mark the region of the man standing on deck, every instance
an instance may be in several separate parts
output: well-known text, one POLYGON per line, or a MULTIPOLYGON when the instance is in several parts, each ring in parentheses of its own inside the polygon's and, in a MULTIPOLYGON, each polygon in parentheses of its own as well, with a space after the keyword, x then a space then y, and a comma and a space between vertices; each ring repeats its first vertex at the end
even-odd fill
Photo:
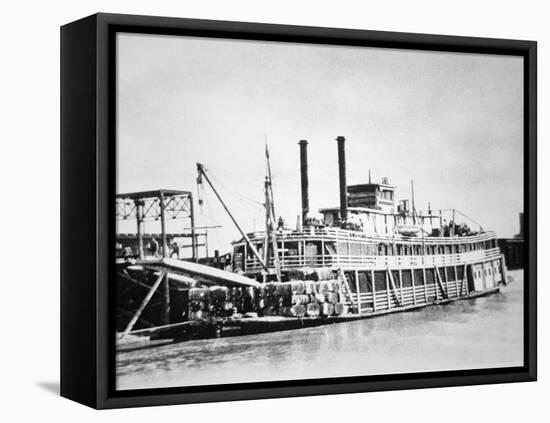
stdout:
POLYGON ((150 242, 149 247, 152 256, 155 257, 156 257, 159 247, 159 245, 155 238, 153 236, 150 242))

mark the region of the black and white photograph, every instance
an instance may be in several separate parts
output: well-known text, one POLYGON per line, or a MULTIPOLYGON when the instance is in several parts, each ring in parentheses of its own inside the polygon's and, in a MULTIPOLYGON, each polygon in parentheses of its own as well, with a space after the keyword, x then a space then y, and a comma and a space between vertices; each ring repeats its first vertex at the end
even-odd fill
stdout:
POLYGON ((116 33, 116 215, 115 334, 117 391, 440 371, 522 367, 524 363, 524 60, 522 56, 135 33, 116 33))

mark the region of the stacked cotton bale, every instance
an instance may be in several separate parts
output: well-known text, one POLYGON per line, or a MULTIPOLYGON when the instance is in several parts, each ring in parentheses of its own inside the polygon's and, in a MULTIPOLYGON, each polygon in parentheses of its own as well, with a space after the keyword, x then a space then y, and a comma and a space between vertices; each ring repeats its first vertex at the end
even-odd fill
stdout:
POLYGON ((335 275, 331 269, 312 269, 306 268, 288 271, 289 282, 272 282, 264 284, 257 290, 259 299, 258 309, 263 316, 278 315, 289 317, 310 317, 342 315, 347 312, 341 287, 341 282, 335 279, 335 275))
POLYGON ((202 320, 210 318, 239 317, 248 312, 252 312, 257 309, 257 294, 253 288, 230 288, 223 286, 214 286, 207 288, 191 288, 189 291, 189 320, 202 320))
POLYGON ((198 320, 205 319, 209 317, 210 296, 210 292, 208 288, 191 288, 189 291, 189 320, 198 320))
POLYGON ((264 316, 310 317, 342 315, 348 312, 340 281, 335 279, 335 273, 330 269, 314 269, 306 268, 288 272, 289 282, 270 282, 262 284, 257 288, 230 288, 222 286, 215 286, 208 288, 193 288, 189 290, 189 320, 201 320, 215 318, 239 318, 245 316, 259 315, 264 316))

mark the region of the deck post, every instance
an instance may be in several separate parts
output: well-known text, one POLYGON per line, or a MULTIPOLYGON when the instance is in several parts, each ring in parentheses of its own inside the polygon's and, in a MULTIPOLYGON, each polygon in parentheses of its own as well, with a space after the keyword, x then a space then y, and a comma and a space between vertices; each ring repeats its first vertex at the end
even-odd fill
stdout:
POLYGON ((464 267, 463 273, 463 277, 462 284, 463 282, 462 290, 466 292, 465 293, 467 296, 469 293, 468 283, 467 272, 467 265, 465 262, 464 267))
POLYGON ((164 325, 170 324, 170 290, 168 274, 166 271, 164 276, 163 291, 163 304, 162 317, 162 321, 164 325))
POLYGON ((370 272, 371 276, 371 282, 373 294, 373 310, 375 311, 377 310, 376 299, 376 288, 374 275, 374 271, 372 268, 370 272))
POLYGON ((166 258, 167 256, 168 258, 167 251, 166 227, 165 214, 165 201, 164 194, 161 190, 159 198, 160 204, 161 233, 162 251, 162 257, 166 258))
POLYGON ((487 289, 486 275, 485 272, 486 272, 485 263, 483 260, 480 264, 481 264, 482 273, 482 277, 484 289, 487 289))
MULTIPOLYGON (((437 266, 434 266, 434 279, 436 279, 439 284, 440 287, 442 292, 442 297, 447 298, 448 298, 447 282, 445 280, 445 286, 443 283, 439 269, 437 266)), ((437 282, 436 285, 436 294, 437 292, 437 282)))
MULTIPOLYGON (((194 205, 193 201, 193 197, 190 193, 189 197, 190 211, 191 236, 192 244, 191 242, 192 254, 192 259, 194 262, 198 262, 198 245, 196 231, 195 226, 194 205)), ((206 251, 206 255, 208 258, 208 251, 207 242, 208 236, 205 237, 206 251)), ((204 232, 207 233, 207 228, 204 232)))
POLYGON ((401 304, 403 307, 404 303, 403 284, 402 281, 402 272, 401 267, 398 271, 399 283, 400 292, 401 300, 401 304))
POLYGON ((390 293, 389 280, 388 271, 386 271, 385 274, 386 295, 387 305, 388 309, 391 309, 391 302, 390 293))
POLYGON ((411 274, 412 288, 413 300, 413 304, 416 305, 417 303, 416 295, 415 280, 415 269, 413 268, 411 268, 411 274))
POLYGON ((137 234, 138 242, 138 257, 140 260, 144 258, 143 233, 143 204, 144 204, 143 200, 136 199, 134 202, 136 209, 137 234))
POLYGON ((358 310, 358 314, 362 314, 362 305, 359 281, 359 274, 358 270, 355 270, 355 280, 356 290, 357 300, 356 302, 358 310))
POLYGON ((426 270, 423 266, 422 270, 423 278, 424 290, 425 298, 425 302, 428 303, 428 298, 427 285, 426 270))
POLYGON ((455 266, 454 264, 453 269, 455 275, 455 279, 456 295, 458 297, 463 294, 461 293, 459 293, 458 290, 458 272, 456 270, 456 264, 455 266))

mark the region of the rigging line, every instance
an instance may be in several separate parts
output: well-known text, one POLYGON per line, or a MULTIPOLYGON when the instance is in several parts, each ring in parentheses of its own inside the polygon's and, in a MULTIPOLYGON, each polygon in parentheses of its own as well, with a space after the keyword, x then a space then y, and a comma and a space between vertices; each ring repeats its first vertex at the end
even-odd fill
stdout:
POLYGON ((483 227, 483 225, 482 225, 478 222, 473 219, 460 211, 456 209, 455 210, 456 212, 466 218, 470 220, 477 225, 481 227, 483 227))
POLYGON ((214 175, 213 175, 211 169, 209 172, 211 177, 214 181, 228 193, 233 196, 250 202, 259 207, 264 207, 263 203, 246 196, 242 194, 237 193, 233 191, 226 186, 214 175))

